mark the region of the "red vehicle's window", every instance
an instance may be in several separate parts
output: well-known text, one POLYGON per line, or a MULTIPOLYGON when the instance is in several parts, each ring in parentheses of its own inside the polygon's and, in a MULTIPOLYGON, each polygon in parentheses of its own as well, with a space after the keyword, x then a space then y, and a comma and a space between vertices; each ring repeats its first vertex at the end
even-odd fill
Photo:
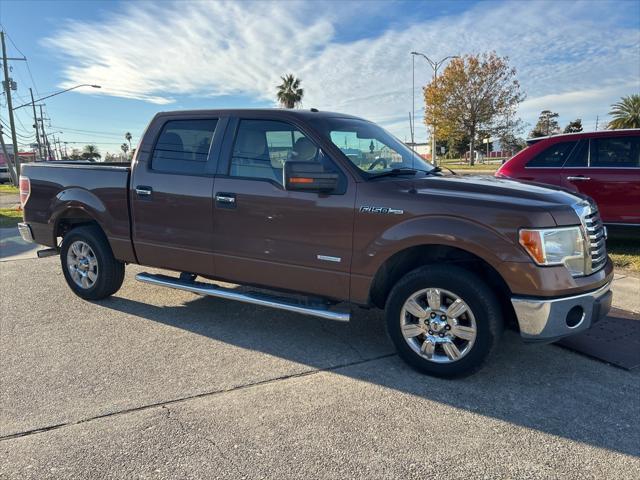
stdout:
POLYGON ((583 139, 573 151, 570 156, 565 163, 563 167, 582 167, 586 168, 588 163, 589 149, 589 139, 583 139))
POLYGON ((596 168, 606 167, 611 168, 636 168, 640 167, 640 137, 620 137, 616 138, 604 138, 592 139, 591 144, 591 151, 590 166, 596 168))
POLYGON ((553 144, 538 154, 527 163, 526 167, 548 168, 551 167, 562 167, 566 160, 577 143, 577 141, 573 141, 569 142, 562 142, 553 144))

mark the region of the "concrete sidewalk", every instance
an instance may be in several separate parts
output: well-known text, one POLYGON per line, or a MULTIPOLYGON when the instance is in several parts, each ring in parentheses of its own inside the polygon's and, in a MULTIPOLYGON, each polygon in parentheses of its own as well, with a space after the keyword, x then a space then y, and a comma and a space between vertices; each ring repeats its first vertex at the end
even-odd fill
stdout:
POLYGON ((0 262, 5 261, 29 259, 37 258, 36 251, 45 247, 31 243, 25 242, 21 237, 16 227, 8 227, 6 228, 0 228, 0 262))
POLYGON ((640 313, 640 278, 637 274, 622 270, 615 274, 612 288, 614 293, 613 296, 613 306, 617 308, 635 313, 640 313))

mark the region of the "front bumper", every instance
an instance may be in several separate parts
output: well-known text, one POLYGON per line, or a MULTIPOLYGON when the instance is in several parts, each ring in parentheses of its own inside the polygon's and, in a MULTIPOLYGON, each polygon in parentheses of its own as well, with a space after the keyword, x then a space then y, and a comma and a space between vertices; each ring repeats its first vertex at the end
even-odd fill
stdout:
POLYGON ((28 223, 21 222, 19 223, 18 224, 18 229, 21 236, 23 240, 24 240, 31 243, 35 243, 33 235, 31 228, 28 223))
POLYGON ((563 337, 587 330, 595 323, 607 315, 611 307, 612 294, 610 282, 599 289, 582 294, 551 299, 519 297, 512 297, 511 301, 515 311, 523 340, 530 342, 551 342, 563 337))

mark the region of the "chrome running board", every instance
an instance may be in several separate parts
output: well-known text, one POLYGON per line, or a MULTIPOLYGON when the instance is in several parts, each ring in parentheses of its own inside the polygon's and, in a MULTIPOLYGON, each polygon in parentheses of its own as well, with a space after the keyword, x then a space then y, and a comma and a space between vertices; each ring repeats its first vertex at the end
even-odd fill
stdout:
POLYGON ((331 310, 326 306, 322 305, 312 306, 306 305, 302 302, 298 303, 293 299, 283 298, 255 292, 242 293, 212 284, 194 281, 184 281, 177 278, 159 274, 150 274, 145 272, 136 275, 136 281, 187 291, 198 294, 215 297, 283 310, 326 319, 346 322, 350 320, 350 313, 331 310))

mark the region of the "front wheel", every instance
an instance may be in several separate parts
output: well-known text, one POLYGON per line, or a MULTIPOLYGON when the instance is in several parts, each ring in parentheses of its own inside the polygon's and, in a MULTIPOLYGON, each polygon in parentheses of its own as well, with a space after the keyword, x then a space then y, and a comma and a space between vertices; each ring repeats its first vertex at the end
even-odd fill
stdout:
POLYGON ((124 278, 125 267, 123 263, 114 258, 110 245, 100 228, 96 226, 81 226, 73 229, 64 236, 60 254, 63 273, 69 286, 76 295, 88 300, 97 300, 105 298, 115 293, 122 285, 124 278))
POLYGON ((496 345, 503 330, 503 321, 499 304, 495 296, 481 278, 467 270, 454 266, 427 265, 410 272, 398 282, 389 295, 385 311, 388 332, 400 356, 413 367, 424 373, 441 377, 455 377, 468 375, 478 370, 496 345))

